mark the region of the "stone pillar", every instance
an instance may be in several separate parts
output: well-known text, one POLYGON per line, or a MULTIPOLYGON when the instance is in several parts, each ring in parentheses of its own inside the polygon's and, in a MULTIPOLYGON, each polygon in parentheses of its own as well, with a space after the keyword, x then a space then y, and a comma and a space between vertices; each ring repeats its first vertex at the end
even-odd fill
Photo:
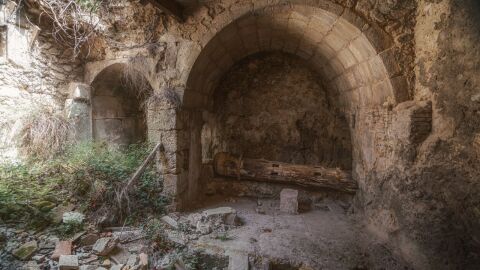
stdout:
POLYGON ((65 102, 65 111, 67 118, 71 120, 74 126, 74 134, 71 136, 77 141, 87 141, 93 139, 92 135, 92 131, 91 98, 91 87, 86 84, 75 82, 71 82, 68 87, 69 98, 65 102))
POLYGON ((188 177, 188 140, 189 136, 184 119, 182 111, 178 109, 178 103, 167 97, 164 93, 160 93, 151 98, 151 102, 148 102, 147 114, 148 140, 153 143, 162 143, 164 147, 164 151, 158 154, 157 161, 157 166, 158 170, 162 175, 164 181, 163 194, 171 200, 170 209, 175 211, 183 209, 182 201, 183 203, 187 195, 188 177))

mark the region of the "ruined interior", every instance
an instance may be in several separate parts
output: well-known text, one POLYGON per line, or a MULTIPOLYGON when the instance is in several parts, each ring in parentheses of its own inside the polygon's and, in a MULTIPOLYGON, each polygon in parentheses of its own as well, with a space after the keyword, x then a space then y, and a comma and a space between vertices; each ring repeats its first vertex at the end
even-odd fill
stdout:
MULTIPOLYGON (((30 160, 23 156, 35 123, 25 112, 39 104, 66 127, 64 137, 51 133, 56 142, 63 138, 65 147, 51 144, 61 149, 46 158, 47 163, 60 156, 68 169, 63 175, 80 175, 72 184, 65 179, 53 193, 68 194, 63 202, 54 201, 44 216, 42 231, 15 228, 19 209, 0 203, 0 244, 0 268, 13 269, 181 269, 476 269, 480 267, 480 213, 479 184, 480 126, 478 115, 480 107, 480 4, 474 0, 407 0, 403 1, 341 0, 263 0, 165 1, 161 0, 100 2, 60 0, 26 0, 1 3, 0 16, 0 102, 0 147, 4 160, 30 160), (68 159, 71 147, 86 142, 105 143, 110 146, 146 146, 110 167, 101 163, 121 157, 95 159, 96 151, 89 159, 100 163, 73 173, 68 159), (60 216, 60 225, 72 213, 85 217, 81 229, 68 239, 58 234, 48 217, 60 216), (72 12, 71 21, 58 20, 55 7, 65 5, 62 12, 72 12), (64 26, 79 22, 75 37, 64 26), (20 253, 26 249, 34 250, 25 256, 20 253), (103 176, 112 181, 97 181, 103 176)), ((0 197, 5 186, 16 178, 10 167, 0 174, 0 197)), ((27 198, 44 213, 45 202, 27 198)))

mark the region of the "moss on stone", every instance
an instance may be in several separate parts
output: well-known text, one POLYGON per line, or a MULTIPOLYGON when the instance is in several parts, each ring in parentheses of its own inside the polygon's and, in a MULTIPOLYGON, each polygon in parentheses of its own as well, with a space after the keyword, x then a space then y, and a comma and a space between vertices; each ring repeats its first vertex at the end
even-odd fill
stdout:
POLYGON ((21 260, 27 260, 30 258, 31 258, 38 248, 38 246, 36 241, 31 241, 24 244, 17 249, 13 251, 13 255, 17 258, 21 260))

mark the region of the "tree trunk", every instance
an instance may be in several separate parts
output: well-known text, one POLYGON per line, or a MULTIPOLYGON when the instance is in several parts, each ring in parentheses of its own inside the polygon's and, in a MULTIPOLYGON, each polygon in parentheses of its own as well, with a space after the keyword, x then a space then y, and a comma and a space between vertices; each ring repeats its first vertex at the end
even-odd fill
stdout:
POLYGON ((327 188, 350 193, 354 193, 357 189, 357 183, 352 180, 350 173, 339 169, 326 168, 321 166, 305 165, 298 165, 259 159, 243 159, 237 158, 227 153, 217 153, 214 159, 214 168, 217 175, 258 181, 265 181, 279 183, 288 183, 295 184, 306 187, 323 188, 327 188))

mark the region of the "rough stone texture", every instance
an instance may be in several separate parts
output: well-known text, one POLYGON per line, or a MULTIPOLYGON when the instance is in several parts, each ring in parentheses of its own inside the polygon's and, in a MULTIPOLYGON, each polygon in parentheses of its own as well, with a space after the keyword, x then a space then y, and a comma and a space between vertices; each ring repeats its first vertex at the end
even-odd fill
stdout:
POLYGON ((316 75, 307 67, 305 62, 289 55, 276 53, 252 57, 243 61, 226 74, 216 91, 213 112, 205 115, 206 120, 202 132, 202 160, 207 163, 217 152, 228 152, 247 158, 260 158, 297 164, 322 164, 329 167, 351 168, 351 142, 348 124, 332 98, 332 92, 323 88, 316 75))
POLYGON ((250 269, 249 267, 249 263, 248 254, 245 254, 237 252, 231 252, 227 255, 229 255, 229 259, 228 270, 246 270, 250 269))
POLYGON ((62 112, 68 94, 66 85, 71 81, 77 80, 81 77, 83 69, 79 61, 72 59, 70 50, 62 48, 46 33, 42 31, 38 32, 38 27, 27 22, 24 17, 22 12, 12 13, 17 6, 10 1, 6 1, 10 4, 0 5, 0 14, 4 15, 9 18, 4 27, 0 27, 0 158, 17 159, 19 154, 15 146, 18 132, 23 126, 22 119, 42 108, 48 107, 51 111, 62 112))
POLYGON ((218 223, 230 225, 236 225, 237 217, 237 215, 236 210, 230 207, 218 207, 220 208, 209 209, 202 212, 202 215, 205 220, 212 223, 218 223))
POLYGON ((104 256, 108 254, 114 250, 118 242, 117 238, 108 237, 104 237, 97 240, 92 249, 95 253, 99 255, 104 256))
POLYGON ((18 248, 13 251, 13 255, 17 258, 21 260, 27 260, 37 251, 38 247, 38 245, 36 241, 31 241, 22 245, 18 248))
POLYGON ((78 258, 76 255, 61 255, 59 259, 59 263, 58 264, 59 270, 75 270, 79 269, 79 265, 78 258))
POLYGON ((291 214, 298 214, 299 205, 298 190, 288 189, 283 189, 280 193, 280 211, 284 213, 291 214))
POLYGON ((51 257, 54 260, 59 260, 60 256, 63 255, 71 255, 72 251, 72 242, 70 241, 61 241, 57 243, 54 251, 51 257))
MULTIPOLYGON (((476 252, 480 245, 478 195, 478 159, 480 151, 479 94, 479 9, 477 1, 433 0, 382 1, 360 0, 283 1, 253 0, 184 1, 186 21, 181 23, 163 15, 151 6, 124 0, 113 2, 108 14, 104 14, 110 43, 100 38, 95 42, 100 45, 90 54, 84 81, 90 85, 101 71, 114 63, 125 63, 135 56, 145 57, 136 67, 150 83, 155 94, 162 96, 169 88, 181 103, 157 99, 148 109, 147 122, 149 140, 164 142, 167 152, 157 160, 164 175, 165 193, 172 197, 172 208, 180 209, 195 204, 202 189, 199 179, 202 175, 202 128, 205 121, 203 115, 213 107, 216 88, 228 70, 245 57, 262 51, 280 51, 296 55, 309 63, 324 83, 323 89, 329 91, 343 113, 349 126, 352 150, 352 172, 360 187, 356 197, 356 212, 364 216, 372 231, 392 246, 418 269, 478 268, 479 258, 476 252)), ((31 106, 31 96, 55 108, 62 108, 66 97, 63 85, 70 81, 78 81, 78 64, 65 60, 63 52, 41 32, 32 47, 30 67, 23 68, 1 56, 0 91, 0 110, 2 121, 12 112, 31 106)), ((10 130, 2 127, 1 137, 4 145, 10 146, 10 130)), ((5 52, 1 44, 0 53, 5 52)))
POLYGON ((87 141, 92 139, 92 124, 91 109, 90 105, 91 99, 90 95, 91 93, 91 86, 81 83, 77 83, 71 82, 68 87, 69 97, 65 102, 65 113, 67 118, 73 123, 75 140, 80 141, 87 141))
POLYGON ((399 253, 420 269, 476 269, 480 264, 480 259, 476 251, 480 246, 478 196, 471 195, 479 192, 478 157, 479 159, 478 135, 480 128, 478 117, 479 103, 473 98, 478 92, 480 86, 479 53, 478 44, 480 40, 478 29, 480 22, 480 6, 478 1, 419 1, 417 24, 415 29, 416 53, 416 79, 415 100, 422 102, 431 101, 432 119, 432 132, 418 148, 414 149, 409 144, 400 144, 406 150, 395 161, 396 165, 384 173, 369 175, 367 182, 371 189, 362 193, 362 204, 375 232, 382 233, 384 238, 398 247, 399 253))

